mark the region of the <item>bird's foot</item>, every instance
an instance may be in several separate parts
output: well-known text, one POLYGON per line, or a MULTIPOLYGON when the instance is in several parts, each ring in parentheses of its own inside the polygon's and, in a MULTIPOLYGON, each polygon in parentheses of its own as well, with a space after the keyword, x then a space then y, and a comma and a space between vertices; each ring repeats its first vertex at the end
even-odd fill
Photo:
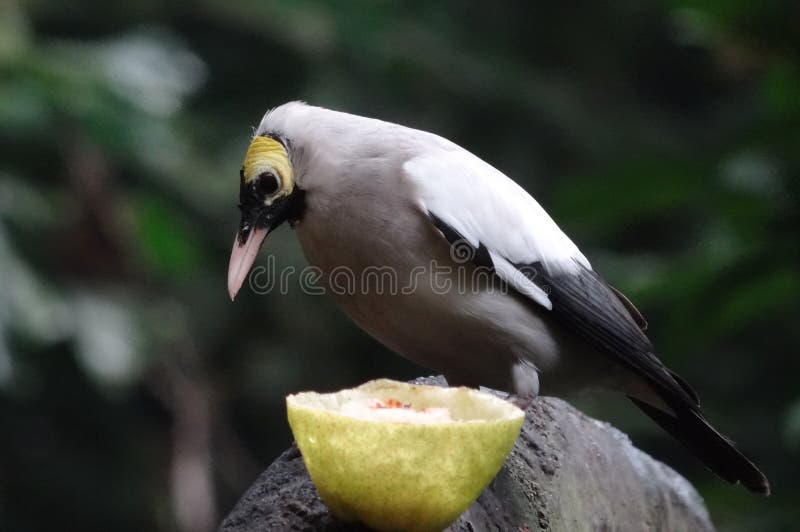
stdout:
POLYGON ((525 412, 532 403, 537 396, 534 394, 527 394, 523 395, 509 395, 507 400, 525 412))

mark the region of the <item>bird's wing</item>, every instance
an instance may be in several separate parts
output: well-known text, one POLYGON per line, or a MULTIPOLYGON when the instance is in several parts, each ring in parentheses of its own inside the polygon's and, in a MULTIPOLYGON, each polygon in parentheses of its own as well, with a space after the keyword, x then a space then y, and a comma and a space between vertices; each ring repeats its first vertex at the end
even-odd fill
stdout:
POLYGON ((405 175, 415 189, 420 206, 451 245, 458 243, 471 245, 475 257, 490 263, 497 275, 515 289, 552 313, 553 317, 593 346, 646 379, 669 404, 696 407, 697 403, 694 392, 673 375, 654 355, 652 346, 629 309, 629 302, 622 298, 592 270, 591 264, 535 200, 517 184, 500 172, 468 152, 453 148, 410 159, 403 166, 405 175))
POLYGON ((447 225, 466 243, 477 249, 482 245, 487 248, 497 273, 509 284, 547 309, 552 308, 547 292, 519 272, 515 265, 539 262, 550 272, 573 272, 580 266, 591 269, 589 262, 532 197, 513 181, 483 161, 466 151, 455 148, 451 150, 436 150, 435 154, 411 158, 402 168, 416 190, 421 207, 436 218, 439 229, 447 225))
MULTIPOLYGON (((671 412, 635 397, 630 397, 645 413, 681 442, 719 476, 732 483, 740 482, 754 492, 769 494, 769 484, 763 473, 726 438, 713 428, 703 416, 695 393, 685 381, 665 367, 653 353, 653 347, 643 332, 646 322, 630 301, 600 278, 577 248, 544 211, 524 190, 498 171, 467 152, 454 148, 412 159, 404 164, 404 173, 416 191, 420 206, 451 245, 470 245, 472 259, 483 266, 491 266, 500 278, 550 312, 554 318, 596 348, 643 378, 668 406, 671 412)), ((461 252, 452 255, 463 257, 461 252)))

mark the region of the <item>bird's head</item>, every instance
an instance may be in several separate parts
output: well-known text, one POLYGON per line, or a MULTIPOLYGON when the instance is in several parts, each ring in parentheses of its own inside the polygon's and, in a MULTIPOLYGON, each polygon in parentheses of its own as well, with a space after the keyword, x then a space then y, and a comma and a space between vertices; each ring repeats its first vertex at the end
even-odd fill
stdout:
POLYGON ((241 287, 253 264, 263 241, 270 232, 287 220, 291 222, 297 218, 302 207, 302 190, 296 186, 294 170, 286 140, 277 135, 267 133, 255 135, 248 149, 240 173, 239 209, 242 213, 238 232, 234 241, 228 269, 228 288, 229 294, 232 300, 241 287))
POLYGON ((318 204, 338 190, 350 190, 345 182, 363 175, 375 175, 369 163, 382 164, 383 160, 374 156, 385 143, 385 137, 374 133, 387 125, 377 121, 309 105, 297 101, 284 104, 268 111, 264 116, 246 153, 240 177, 240 199, 241 221, 230 259, 228 277, 228 289, 232 300, 243 284, 267 235, 286 220, 293 224, 301 220, 308 202, 310 208, 312 199, 318 204), (351 173, 355 160, 362 171, 351 173))

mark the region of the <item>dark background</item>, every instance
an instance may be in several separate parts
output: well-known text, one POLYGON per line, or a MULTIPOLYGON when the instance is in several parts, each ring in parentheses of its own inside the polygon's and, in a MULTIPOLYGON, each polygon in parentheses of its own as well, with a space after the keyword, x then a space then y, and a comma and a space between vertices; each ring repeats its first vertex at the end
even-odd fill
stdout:
MULTIPOLYGON (((638 445, 687 476, 702 494, 721 530, 787 530, 797 527, 800 465, 800 237, 800 4, 791 1, 533 2, 309 2, 100 0, 85 2, 5 2, 0 9, 0 530, 211 530, 260 471, 291 441, 282 398, 299 389, 334 390, 382 375, 402 379, 429 372, 392 355, 354 327, 327 299, 300 292, 259 296, 245 289, 233 305, 226 295, 227 260, 237 223, 238 171, 253 128, 267 109, 293 99, 419 127, 453 139, 516 179, 540 201, 608 279, 628 293, 650 320, 650 334, 663 360, 696 385, 709 416, 762 466, 773 483, 774 496, 764 500, 717 479, 623 400, 598 394, 577 399, 580 407, 625 429, 638 445)), ((288 227, 271 236, 260 258, 273 253, 279 266, 306 264, 288 227)))

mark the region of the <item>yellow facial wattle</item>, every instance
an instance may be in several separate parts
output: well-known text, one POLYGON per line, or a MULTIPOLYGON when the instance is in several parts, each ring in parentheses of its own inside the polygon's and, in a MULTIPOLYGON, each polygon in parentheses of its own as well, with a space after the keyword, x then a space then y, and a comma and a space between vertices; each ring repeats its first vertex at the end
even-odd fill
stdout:
POLYGON ((264 136, 256 136, 252 141, 246 153, 244 161, 244 179, 247 183, 265 171, 273 172, 281 183, 280 193, 285 195, 290 193, 294 187, 293 170, 287 151, 281 143, 272 138, 264 136))

